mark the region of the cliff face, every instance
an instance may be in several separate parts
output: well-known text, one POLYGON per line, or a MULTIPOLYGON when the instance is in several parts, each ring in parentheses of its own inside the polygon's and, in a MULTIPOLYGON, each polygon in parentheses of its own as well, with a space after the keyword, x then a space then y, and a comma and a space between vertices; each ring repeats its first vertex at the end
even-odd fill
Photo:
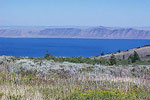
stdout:
POLYGON ((74 28, 61 27, 57 28, 51 27, 47 27, 45 28, 33 28, 27 29, 21 28, 23 29, 15 28, 16 29, 10 28, 0 28, 0 37, 23 37, 46 38, 93 38, 110 39, 150 39, 150 30, 145 29, 127 28, 121 28, 103 27, 94 27, 82 28, 78 27, 74 28))

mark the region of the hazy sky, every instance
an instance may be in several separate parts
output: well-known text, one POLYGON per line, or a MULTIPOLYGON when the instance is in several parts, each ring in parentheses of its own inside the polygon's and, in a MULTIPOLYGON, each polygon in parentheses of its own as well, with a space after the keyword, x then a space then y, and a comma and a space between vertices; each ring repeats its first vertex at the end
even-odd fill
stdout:
POLYGON ((0 0, 0 25, 7 26, 36 26, 67 26, 71 25, 76 26, 120 26, 124 27, 139 26, 150 26, 150 0, 0 0))

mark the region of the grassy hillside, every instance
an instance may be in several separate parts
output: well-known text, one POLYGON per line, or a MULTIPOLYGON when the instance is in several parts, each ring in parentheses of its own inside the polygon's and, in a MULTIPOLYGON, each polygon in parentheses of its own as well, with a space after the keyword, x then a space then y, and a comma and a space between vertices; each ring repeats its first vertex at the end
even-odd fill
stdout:
MULTIPOLYGON (((142 61, 143 60, 150 60, 150 45, 146 45, 142 47, 139 47, 132 49, 124 51, 122 51, 118 50, 117 52, 113 53, 117 59, 123 59, 123 55, 125 59, 128 59, 129 56, 135 52, 133 51, 136 51, 140 57, 142 61)), ((102 56, 92 57, 97 59, 102 58, 109 59, 110 58, 112 54, 107 54, 102 56)))

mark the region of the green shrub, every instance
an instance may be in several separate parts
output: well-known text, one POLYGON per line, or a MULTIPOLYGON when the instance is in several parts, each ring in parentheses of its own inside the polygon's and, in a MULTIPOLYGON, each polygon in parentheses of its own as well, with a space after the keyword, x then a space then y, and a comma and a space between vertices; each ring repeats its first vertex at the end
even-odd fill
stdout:
POLYGON ((49 51, 47 49, 45 56, 45 58, 48 58, 50 55, 49 51))
POLYGON ((5 93, 0 92, 0 100, 1 100, 1 99, 4 94, 5 93))
POLYGON ((132 63, 134 63, 138 61, 142 61, 141 60, 137 52, 135 51, 134 50, 134 54, 131 54, 128 59, 132 61, 132 63))
POLYGON ((122 51, 119 50, 116 52, 120 53, 122 51))
POLYGON ((113 53, 109 60, 110 61, 110 65, 116 65, 117 62, 116 61, 115 55, 113 53))
POLYGON ((104 52, 101 52, 101 56, 104 56, 104 52))

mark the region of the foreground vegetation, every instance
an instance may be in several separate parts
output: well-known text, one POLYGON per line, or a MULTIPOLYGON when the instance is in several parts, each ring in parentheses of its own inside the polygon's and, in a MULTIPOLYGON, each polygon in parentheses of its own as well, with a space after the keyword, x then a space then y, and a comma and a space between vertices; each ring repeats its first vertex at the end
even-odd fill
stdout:
MULTIPOLYGON (((68 62, 62 63, 53 61, 48 58, 23 58, 7 57, 3 56, 5 57, 0 57, 0 99, 3 100, 116 100, 150 100, 150 66, 148 65, 141 66, 137 65, 129 65, 119 66, 115 65, 111 66, 83 64, 66 63, 68 62)), ((82 59, 87 59, 86 57, 82 59)))
POLYGON ((1 72, 0 75, 1 79, 0 84, 0 98, 3 100, 54 100, 116 100, 150 100, 150 89, 148 81, 143 81, 143 83, 139 84, 138 85, 132 82, 132 81, 136 81, 136 79, 131 79, 133 80, 128 82, 126 77, 122 79, 127 81, 123 81, 122 81, 116 78, 115 78, 111 81, 105 77, 105 79, 103 76, 103 80, 99 79, 95 80, 95 79, 84 75, 84 76, 76 78, 72 77, 62 77, 58 75, 52 75, 41 77, 39 75, 35 75, 31 74, 23 75, 23 73, 17 74, 8 74, 1 72))
POLYGON ((128 59, 116 59, 114 55, 111 56, 110 59, 105 59, 103 58, 97 59, 86 57, 57 57, 50 55, 47 50, 46 56, 42 58, 8 57, 4 56, 0 57, 0 100, 150 100, 150 61, 142 61, 136 52, 132 55, 130 55, 128 59))

